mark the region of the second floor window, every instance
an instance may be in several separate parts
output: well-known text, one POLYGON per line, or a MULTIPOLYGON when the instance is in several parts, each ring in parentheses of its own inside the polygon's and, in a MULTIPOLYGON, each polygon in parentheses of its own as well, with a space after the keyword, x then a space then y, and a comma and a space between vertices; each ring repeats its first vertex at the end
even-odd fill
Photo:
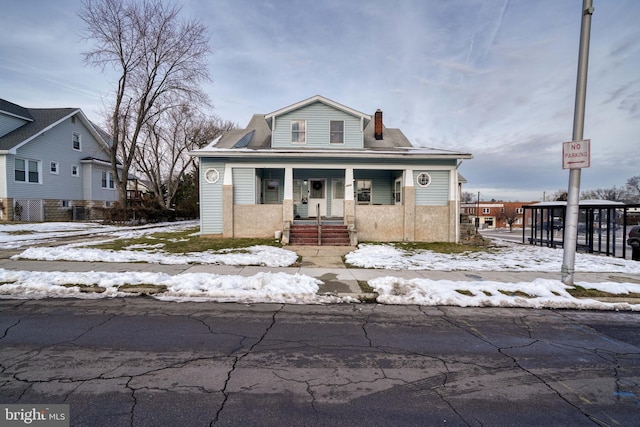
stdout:
POLYGON ((344 144, 344 121, 330 121, 330 143, 335 144, 344 144))
POLYGON ((79 133, 74 132, 72 135, 72 141, 73 149, 76 150, 81 151, 81 137, 79 133))
POLYGON ((59 172, 59 163, 57 162, 50 162, 50 173, 53 174, 58 174, 59 172))
POLYGON ((490 208, 482 208, 482 213, 485 214, 490 214, 490 208))
POLYGON ((306 120, 291 120, 291 141, 294 143, 306 143, 306 120))
POLYGON ((40 167, 38 161, 30 160, 15 158, 15 173, 14 177, 16 182, 20 182, 39 183, 40 167))

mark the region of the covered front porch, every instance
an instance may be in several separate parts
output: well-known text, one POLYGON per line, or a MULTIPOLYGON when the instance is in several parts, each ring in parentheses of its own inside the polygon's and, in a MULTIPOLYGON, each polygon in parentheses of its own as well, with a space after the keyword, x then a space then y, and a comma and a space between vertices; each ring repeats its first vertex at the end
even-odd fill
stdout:
POLYGON ((457 234, 457 205, 454 192, 449 192, 448 188, 457 188, 456 174, 444 167, 430 174, 445 183, 434 187, 432 192, 444 192, 437 203, 425 203, 416 207, 416 191, 414 185, 418 171, 400 167, 395 168, 384 165, 343 166, 337 165, 316 165, 312 168, 303 166, 265 167, 251 167, 227 164, 225 168, 223 213, 225 237, 270 237, 280 235, 284 244, 291 244, 291 229, 302 222, 320 227, 338 223, 345 226, 348 231, 350 244, 355 245, 360 241, 455 241, 457 234))

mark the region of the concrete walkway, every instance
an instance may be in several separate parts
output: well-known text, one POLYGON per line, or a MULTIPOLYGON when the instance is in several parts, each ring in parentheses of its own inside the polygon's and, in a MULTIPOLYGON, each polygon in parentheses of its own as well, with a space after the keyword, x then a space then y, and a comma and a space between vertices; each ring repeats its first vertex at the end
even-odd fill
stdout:
MULTIPOLYGON (((406 279, 423 278, 434 280, 467 281, 491 281, 511 283, 530 282, 537 278, 560 280, 560 272, 476 271, 389 270, 385 269, 368 269, 347 267, 343 261, 343 256, 356 249, 352 247, 304 246, 288 246, 287 249, 295 252, 302 258, 298 265, 286 267, 240 266, 193 264, 168 265, 144 263, 122 263, 54 261, 16 260, 5 258, 0 259, 0 268, 11 270, 78 272, 103 271, 110 272, 160 272, 171 275, 186 273, 206 273, 226 275, 252 276, 260 272, 284 272, 290 274, 300 274, 314 277, 324 282, 317 293, 341 296, 351 296, 364 300, 372 300, 376 295, 365 293, 360 285, 379 277, 393 276, 406 279)), ((640 274, 622 273, 595 273, 575 272, 575 281, 588 283, 615 282, 640 283, 640 274)), ((635 304, 640 303, 640 299, 626 298, 615 298, 614 301, 623 301, 635 304)), ((604 301, 613 301, 599 298, 604 301)))

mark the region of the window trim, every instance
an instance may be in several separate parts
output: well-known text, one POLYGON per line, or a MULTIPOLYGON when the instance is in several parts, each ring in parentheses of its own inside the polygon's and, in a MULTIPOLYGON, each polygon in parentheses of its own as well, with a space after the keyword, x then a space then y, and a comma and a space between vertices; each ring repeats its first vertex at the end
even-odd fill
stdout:
POLYGON ((50 174, 57 175, 59 175, 59 162, 55 161, 51 161, 49 170, 50 174))
POLYGON ((76 164, 72 165, 71 166, 71 176, 75 177, 79 177, 80 175, 80 170, 79 165, 74 165, 76 164))
POLYGON ((329 142, 331 145, 340 144, 344 145, 345 143, 345 121, 343 120, 330 120, 329 125, 329 142), (340 131, 333 131, 332 128, 332 124, 335 123, 342 123, 342 130, 340 131), (334 134, 342 136, 341 137, 341 141, 339 142, 334 142, 333 140, 333 136, 334 134))
POLYGON ((33 184, 42 184, 42 168, 41 161, 39 160, 28 159, 19 157, 14 157, 14 182, 18 183, 33 184), (31 181, 30 176, 31 172, 29 167, 31 163, 35 163, 36 167, 37 181, 31 181), (24 179, 22 180, 17 179, 16 174, 17 171, 22 171, 24 174, 24 179), (24 169, 18 169, 17 164, 18 160, 24 162, 24 169))
POLYGON ((432 178, 429 173, 425 172, 421 172, 417 174, 416 179, 416 183, 419 187, 424 188, 429 187, 432 181, 432 178), (428 181, 426 184, 421 181, 421 177, 422 177, 424 176, 428 177, 428 181))
POLYGON ((102 189, 111 190, 115 189, 115 185, 112 172, 104 170, 101 174, 101 187, 102 189))
POLYGON ((78 132, 72 132, 72 149, 76 151, 82 151, 82 147, 81 134, 78 132), (77 138, 78 148, 75 147, 76 142, 75 138, 77 135, 77 138))
POLYGON ((292 119, 290 122, 290 135, 292 144, 306 144, 307 140, 306 135, 307 137, 307 120, 301 119, 292 119), (298 124, 301 123, 304 125, 304 130, 294 130, 294 123, 298 124), (294 140, 294 131, 298 136, 303 135, 302 141, 294 140))
POLYGON ((356 179, 354 187, 355 193, 355 200, 358 205, 369 205, 373 204, 373 179, 367 178, 360 179, 356 179), (369 195, 368 200, 360 200, 359 194, 360 194, 359 182, 363 182, 363 181, 368 181, 369 183, 368 191, 369 189, 369 195))

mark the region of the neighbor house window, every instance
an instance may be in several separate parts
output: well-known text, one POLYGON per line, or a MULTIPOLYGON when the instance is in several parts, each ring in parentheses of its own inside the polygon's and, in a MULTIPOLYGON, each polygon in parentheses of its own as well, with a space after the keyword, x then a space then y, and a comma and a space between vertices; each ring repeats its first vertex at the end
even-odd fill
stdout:
POLYGON ((368 179, 360 179, 356 181, 356 199, 358 204, 371 204, 371 199, 372 181, 368 179))
POLYGON ((306 143, 306 120, 291 120, 291 139, 293 143, 306 143))
POLYGON ((418 186, 423 187, 428 187, 431 182, 431 177, 428 173, 424 172, 417 174, 416 183, 417 181, 418 186))
POLYGON ((516 208, 516 214, 523 214, 524 210, 523 208, 516 208))
POLYGON ((74 132, 72 135, 72 141, 73 149, 76 150, 80 151, 81 149, 81 137, 79 133, 74 132))
POLYGON ((71 207, 71 202, 68 200, 62 200, 61 202, 61 206, 64 208, 68 208, 71 207))
POLYGON ((79 166, 77 165, 72 165, 72 168, 71 172, 72 176, 79 176, 79 166))
POLYGON ((15 158, 15 181, 20 182, 39 183, 40 170, 40 166, 38 161, 15 158))
POLYGON ((344 121, 330 121, 330 143, 334 144, 344 144, 344 121))
POLYGON ((489 214, 490 212, 490 208, 483 208, 482 211, 483 214, 489 214))
POLYGON ((102 174, 102 188, 107 189, 107 188, 112 189, 114 188, 114 182, 113 175, 111 172, 103 171, 102 174))
POLYGON ((53 174, 59 174, 59 163, 57 162, 50 162, 50 173, 53 174))

